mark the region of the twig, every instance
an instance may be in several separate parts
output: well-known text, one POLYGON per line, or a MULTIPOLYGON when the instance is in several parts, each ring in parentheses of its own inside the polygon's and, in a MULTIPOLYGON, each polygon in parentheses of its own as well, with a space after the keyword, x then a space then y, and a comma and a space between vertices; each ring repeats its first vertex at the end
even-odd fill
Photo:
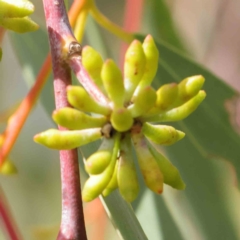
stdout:
MULTIPOLYGON (((47 26, 51 48, 54 82, 54 88, 56 108, 57 109, 64 107, 69 106, 66 95, 66 87, 71 84, 71 73, 66 61, 72 43, 77 42, 73 36, 68 20, 63 0, 43 0, 47 26)), ((62 182, 62 216, 61 225, 57 240, 83 240, 87 239, 83 215, 82 200, 81 195, 79 171, 77 149, 65 150, 60 151, 61 180, 62 182)), ((59 129, 63 129, 60 126, 59 129)))
POLYGON ((88 73, 84 68, 79 58, 77 57, 72 57, 69 62, 69 64, 71 68, 75 74, 79 81, 90 95, 97 101, 103 104, 104 105, 106 105, 110 102, 97 86, 90 77, 88 73))
POLYGON ((0 187, 0 219, 4 226, 6 231, 8 234, 10 240, 21 240, 22 238, 12 216, 8 205, 2 189, 0 187))
POLYGON ((48 75, 50 71, 50 64, 51 60, 50 55, 48 55, 37 77, 36 82, 27 95, 21 103, 17 109, 11 117, 8 122, 7 128, 6 128, 4 133, 5 135, 4 143, 0 149, 0 166, 4 161, 7 157, 13 146, 27 118, 36 102, 41 91, 47 79, 48 75))

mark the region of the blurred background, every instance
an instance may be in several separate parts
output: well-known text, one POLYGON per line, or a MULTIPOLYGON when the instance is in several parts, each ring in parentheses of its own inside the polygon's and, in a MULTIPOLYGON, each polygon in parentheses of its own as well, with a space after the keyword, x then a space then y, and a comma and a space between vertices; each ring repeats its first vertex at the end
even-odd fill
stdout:
MULTIPOLYGON (((107 17, 116 23, 128 29, 146 34, 150 33, 158 39, 162 39, 210 70, 237 91, 240 91, 239 77, 240 71, 240 32, 238 31, 240 22, 240 2, 236 0, 198 0, 194 1, 186 0, 154 0, 136 1, 144 7, 140 8, 141 20, 139 24, 131 25, 135 15, 125 23, 124 16, 126 1, 118 1, 96 0, 97 6, 107 17)), ((207 185, 202 183, 201 189, 195 188, 197 198, 205 204, 197 206, 188 199, 187 194, 181 193, 166 187, 164 195, 156 198, 152 192, 143 190, 139 199, 133 203, 133 207, 144 230, 150 240, 168 239, 175 240, 183 239, 196 240, 227 240, 240 239, 240 210, 239 206, 240 198, 239 191, 234 183, 235 179, 234 171, 231 165, 224 161, 217 161, 211 160, 211 165, 206 165, 217 184, 207 185)), ((20 231, 26 240, 55 239, 60 221, 61 211, 60 178, 59 169, 58 152, 46 149, 34 143, 32 139, 35 134, 46 129, 55 127, 49 115, 53 109, 51 81, 45 89, 43 94, 45 108, 39 101, 28 119, 11 153, 10 157, 18 169, 18 174, 14 176, 0 176, 0 182, 20 231)), ((48 45, 42 5, 41 1, 32 0, 36 8, 33 18, 40 26, 40 33, 31 33, 24 36, 13 33, 6 34, 2 45, 3 51, 3 58, 0 64, 0 112, 21 101, 27 93, 35 80, 35 76, 40 68, 48 50, 48 45), (25 45, 29 51, 21 52, 25 45)), ((120 239, 98 200, 92 203, 84 204, 89 240, 116 240, 120 239)), ((99 27, 97 29, 102 41, 97 40, 92 30, 95 26, 92 19, 89 19, 84 40, 84 44, 94 45, 104 56, 108 55, 120 62, 121 43, 118 39, 99 27), (109 47, 103 51, 101 47, 102 42, 109 47)), ((232 122, 237 132, 240 124, 239 115, 240 101, 237 96, 231 106, 232 122)), ((204 169, 194 170, 192 176, 198 175, 200 179, 206 178, 204 169)), ((0 227, 0 239, 7 239, 0 227)), ((0 130, 4 130, 5 124, 1 123, 0 130)), ((184 180, 186 172, 181 172, 184 180)), ((240 162, 240 153, 236 154, 240 162)), ((193 191, 194 186, 189 189, 193 191)))

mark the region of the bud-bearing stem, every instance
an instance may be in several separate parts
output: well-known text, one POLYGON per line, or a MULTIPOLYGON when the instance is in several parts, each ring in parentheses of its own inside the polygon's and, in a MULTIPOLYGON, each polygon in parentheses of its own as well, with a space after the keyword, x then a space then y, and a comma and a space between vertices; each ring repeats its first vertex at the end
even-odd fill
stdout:
MULTIPOLYGON (((64 45, 68 39, 72 39, 72 42, 76 42, 71 30, 68 20, 63 0, 43 0, 45 14, 51 49, 54 80, 54 88, 56 109, 69 106, 69 104, 67 100, 66 91, 67 86, 71 84, 71 77, 70 70, 64 59, 66 56, 64 45)), ((57 240, 68 240, 72 239, 79 240, 85 240, 87 239, 83 215, 82 200, 81 195, 77 148, 72 150, 64 150, 60 151, 61 180, 62 182, 62 216, 61 225, 57 240)), ((60 126, 59 129, 63 129, 60 126)))
POLYGON ((75 74, 79 81, 89 94, 90 95, 91 95, 93 99, 105 105, 109 103, 109 101, 106 97, 101 91, 91 78, 88 73, 84 68, 81 61, 80 57, 73 57, 69 59, 69 64, 71 68, 75 74))

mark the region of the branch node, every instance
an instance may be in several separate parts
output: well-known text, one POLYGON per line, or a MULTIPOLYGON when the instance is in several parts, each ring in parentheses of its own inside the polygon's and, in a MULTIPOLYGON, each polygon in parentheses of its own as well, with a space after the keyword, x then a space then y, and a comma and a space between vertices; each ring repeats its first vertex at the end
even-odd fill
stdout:
POLYGON ((74 41, 69 44, 68 54, 68 58, 76 57, 81 58, 82 52, 82 47, 78 42, 74 41))

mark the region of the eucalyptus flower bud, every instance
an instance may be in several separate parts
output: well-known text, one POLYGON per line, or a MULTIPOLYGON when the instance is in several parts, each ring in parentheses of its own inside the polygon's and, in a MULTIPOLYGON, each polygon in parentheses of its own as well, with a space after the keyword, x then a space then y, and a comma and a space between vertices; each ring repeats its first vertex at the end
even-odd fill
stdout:
POLYGON ((164 125, 153 125, 148 123, 144 123, 142 129, 142 133, 149 139, 153 142, 157 144, 164 145, 171 145, 180 140, 185 136, 185 133, 181 132, 170 126, 164 125))
POLYGON ((113 60, 109 59, 107 60, 106 60, 102 68, 101 75, 104 86, 105 89, 109 98, 113 103, 114 107, 119 108, 119 107, 123 107, 124 101, 124 96, 125 92, 123 83, 123 79, 122 74, 120 70, 114 62, 113 60))
POLYGON ((25 17, 21 18, 4 18, 0 19, 0 25, 5 28, 19 33, 23 33, 27 32, 36 31, 39 27, 37 24, 28 17, 25 17))
POLYGON ((158 194, 161 194, 163 190, 163 176, 159 167, 155 159, 149 150, 146 141, 141 133, 136 133, 132 134, 132 136, 133 141, 135 150, 137 155, 138 161, 146 186, 154 192, 158 194))
POLYGON ((132 127, 133 123, 133 119, 131 113, 128 109, 124 108, 120 108, 118 109, 114 109, 111 115, 111 116, 110 120, 112 125, 114 128, 115 129, 120 132, 124 132, 128 130, 132 127))
POLYGON ((93 128, 95 129, 77 130, 71 130, 73 131, 64 130, 50 129, 34 136, 34 141, 45 146, 49 148, 61 150, 64 150, 73 149, 86 144, 94 141, 102 137, 101 128, 93 128))
POLYGON ((111 138, 104 138, 98 150, 94 153, 86 160, 85 164, 85 168, 88 173, 93 175, 102 173, 107 167, 111 161, 114 143, 113 139, 111 138))
POLYGON ((127 51, 125 56, 124 67, 124 84, 126 93, 125 100, 128 102, 130 100, 135 89, 139 83, 144 73, 145 69, 146 58, 143 49, 142 44, 138 40, 134 40, 129 47, 127 51))
POLYGON ((182 105, 178 107, 172 109, 156 116, 146 118, 146 120, 151 121, 168 122, 175 121, 179 121, 184 119, 189 116, 192 112, 196 110, 196 109, 204 99, 205 99, 206 95, 205 91, 201 90, 198 94, 188 101, 182 105))
POLYGON ((145 113, 154 106, 156 99, 156 93, 154 89, 150 86, 146 86, 146 87, 141 89, 138 93, 138 95, 137 95, 132 98, 132 104, 127 108, 129 109, 131 113, 133 118, 135 118, 140 116, 145 113))
POLYGON ((183 181, 177 168, 164 156, 156 149, 150 143, 149 146, 150 151, 154 157, 164 177, 164 183, 165 183, 176 189, 181 190, 185 189, 185 184, 183 181))
POLYGON ((132 149, 131 139, 129 134, 127 134, 123 140, 121 142, 120 156, 119 160, 118 171, 117 176, 119 189, 120 193, 124 199, 128 202, 131 202, 135 200, 138 195, 139 191, 139 183, 138 181, 136 169, 133 158, 132 149))
POLYGON ((86 91, 83 87, 77 86, 68 86, 67 89, 67 97, 70 104, 74 107, 80 110, 87 112, 99 113, 100 114, 106 115, 110 114, 111 110, 109 106, 101 104, 92 99, 91 97, 86 91))
POLYGON ((119 150, 119 146, 120 136, 118 133, 114 136, 114 147, 113 152, 110 163, 104 171, 100 174, 95 175, 91 175, 89 179, 85 182, 82 193, 82 197, 85 202, 91 201, 100 195, 107 186, 109 183, 113 175, 117 159, 117 155, 119 150))
POLYGON ((198 93, 201 89, 205 81, 204 77, 200 75, 195 75, 197 76, 188 77, 182 80, 178 85, 178 100, 177 102, 178 106, 186 102, 198 94, 198 93))
POLYGON ((119 161, 117 160, 115 164, 115 166, 113 174, 111 179, 105 189, 103 190, 102 194, 105 198, 107 196, 116 189, 118 188, 117 172, 118 168, 119 161))
POLYGON ((157 72, 159 55, 159 52, 157 48, 153 38, 151 35, 147 35, 147 36, 142 44, 144 53, 146 58, 145 70, 143 76, 141 80, 142 81, 147 85, 151 84, 157 72))
POLYGON ((103 63, 103 60, 101 56, 96 50, 89 46, 85 46, 82 51, 82 62, 84 67, 88 72, 90 76, 98 87, 102 90, 104 89, 101 77, 101 71, 103 63))
POLYGON ((159 53, 154 41, 151 35, 148 35, 145 39, 142 45, 143 47, 144 54, 146 58, 146 61, 143 75, 140 82, 139 83, 134 92, 134 95, 138 95, 139 91, 147 86, 150 86, 156 74, 158 66, 158 63, 159 53))
POLYGON ((34 6, 30 1, 24 0, 0 0, 0 19, 3 18, 19 18, 27 16, 33 13, 34 11, 34 6))
POLYGON ((176 99, 177 99, 178 95, 178 85, 175 83, 172 83, 163 85, 157 90, 157 94, 156 107, 161 111, 167 110, 170 106, 172 106, 176 99))
POLYGON ((65 107, 54 111, 52 115, 53 120, 59 125, 60 125, 69 129, 78 130, 92 128, 104 127, 102 126, 107 123, 107 118, 104 116, 91 116, 77 110, 69 107, 65 107))

